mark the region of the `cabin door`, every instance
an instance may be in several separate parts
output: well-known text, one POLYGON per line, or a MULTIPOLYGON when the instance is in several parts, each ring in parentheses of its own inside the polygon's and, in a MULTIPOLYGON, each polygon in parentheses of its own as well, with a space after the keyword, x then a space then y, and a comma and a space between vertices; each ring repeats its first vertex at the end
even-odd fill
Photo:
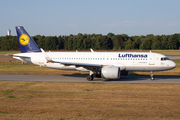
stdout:
POLYGON ((155 63, 155 56, 152 54, 150 54, 149 57, 149 65, 154 65, 155 63))

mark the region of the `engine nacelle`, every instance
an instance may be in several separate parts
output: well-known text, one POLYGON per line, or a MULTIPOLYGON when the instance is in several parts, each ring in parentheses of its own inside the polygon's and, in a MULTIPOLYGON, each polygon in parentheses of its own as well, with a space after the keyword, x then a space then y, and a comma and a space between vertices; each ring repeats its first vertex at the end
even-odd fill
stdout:
POLYGON ((101 70, 101 76, 102 78, 111 79, 119 79, 120 77, 120 72, 121 72, 119 67, 111 66, 106 66, 108 67, 103 67, 101 70))

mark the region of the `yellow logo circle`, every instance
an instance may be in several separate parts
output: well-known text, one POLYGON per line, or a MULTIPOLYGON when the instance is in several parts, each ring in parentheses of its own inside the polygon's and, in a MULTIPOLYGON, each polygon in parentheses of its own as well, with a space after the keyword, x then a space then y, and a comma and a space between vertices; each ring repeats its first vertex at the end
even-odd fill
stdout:
POLYGON ((24 46, 28 44, 30 39, 28 35, 26 34, 22 34, 19 38, 19 40, 20 44, 24 46))

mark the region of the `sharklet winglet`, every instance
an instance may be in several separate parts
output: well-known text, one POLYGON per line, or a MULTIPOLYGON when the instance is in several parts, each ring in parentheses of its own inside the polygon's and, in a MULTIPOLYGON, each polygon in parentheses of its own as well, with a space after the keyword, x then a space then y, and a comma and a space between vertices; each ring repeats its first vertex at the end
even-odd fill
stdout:
POLYGON ((43 55, 48 62, 54 62, 52 60, 45 52, 42 48, 40 48, 42 52, 43 55))

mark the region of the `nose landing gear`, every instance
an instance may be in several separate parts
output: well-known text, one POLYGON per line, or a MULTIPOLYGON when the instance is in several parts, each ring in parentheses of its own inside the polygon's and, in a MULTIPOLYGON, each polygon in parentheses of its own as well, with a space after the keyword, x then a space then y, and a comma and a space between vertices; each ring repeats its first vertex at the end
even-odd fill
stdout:
POLYGON ((154 76, 153 71, 150 71, 150 77, 152 78, 149 78, 153 81, 155 79, 154 76))

